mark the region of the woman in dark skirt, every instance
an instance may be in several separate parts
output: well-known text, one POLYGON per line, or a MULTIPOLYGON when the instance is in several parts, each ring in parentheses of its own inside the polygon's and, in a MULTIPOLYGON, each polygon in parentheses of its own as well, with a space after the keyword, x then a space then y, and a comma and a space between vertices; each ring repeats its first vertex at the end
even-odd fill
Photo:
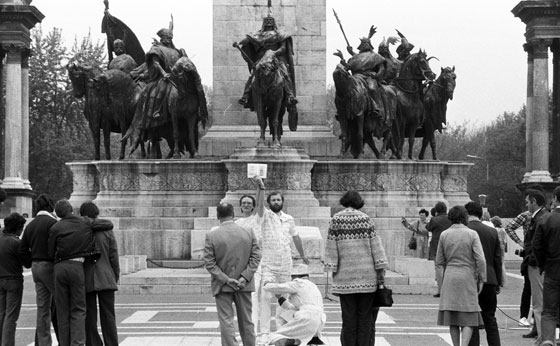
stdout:
POLYGON ((448 218, 452 222, 452 226, 441 234, 436 257, 436 265, 444 266, 444 272, 437 324, 450 326, 450 334, 453 342, 453 346, 468 345, 472 335, 473 328, 483 324, 478 303, 478 295, 486 279, 486 264, 482 246, 478 234, 466 226, 468 216, 464 206, 455 206, 448 212, 448 218))

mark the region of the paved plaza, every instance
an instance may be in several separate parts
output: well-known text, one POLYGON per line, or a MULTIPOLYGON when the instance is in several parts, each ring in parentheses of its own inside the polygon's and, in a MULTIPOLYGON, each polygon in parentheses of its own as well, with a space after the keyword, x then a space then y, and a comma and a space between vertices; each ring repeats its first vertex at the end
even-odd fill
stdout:
MULTIPOLYGON (((117 295, 116 304, 119 338, 120 346, 220 346, 220 337, 215 305, 211 295, 117 295)), ((396 295, 394 307, 381 309, 377 323, 376 346, 396 346, 417 345, 442 346, 451 345, 448 328, 436 325, 438 301, 430 295, 396 295)), ((496 312, 503 344, 513 346, 532 345, 531 341, 519 337, 527 331, 505 315, 517 319, 519 297, 522 286, 522 280, 515 269, 511 269, 508 274, 509 284, 498 297, 499 307, 502 311, 496 312)), ((31 278, 28 274, 25 278, 24 302, 17 330, 17 345, 33 345, 34 322, 36 310, 34 302, 35 296, 31 278)), ((340 346, 339 336, 341 325, 340 308, 338 302, 325 300, 325 309, 327 316, 327 324, 324 333, 329 346, 340 346)), ((483 331, 480 345, 486 345, 483 331)))

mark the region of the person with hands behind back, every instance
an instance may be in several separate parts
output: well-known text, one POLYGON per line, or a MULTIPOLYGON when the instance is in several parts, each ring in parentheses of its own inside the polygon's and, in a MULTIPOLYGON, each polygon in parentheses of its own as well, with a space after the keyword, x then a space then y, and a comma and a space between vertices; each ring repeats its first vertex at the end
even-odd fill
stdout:
POLYGON ((235 329, 233 324, 234 316, 232 303, 235 303, 238 321, 239 331, 244 346, 255 346, 256 340, 254 325, 251 318, 252 308, 251 293, 254 289, 253 277, 261 260, 261 251, 254 233, 252 229, 241 227, 233 222, 234 214, 233 206, 228 203, 220 203, 217 207, 217 216, 220 221, 220 226, 208 233, 205 240, 204 259, 205 267, 211 275, 211 287, 216 303, 218 318, 220 324, 221 342, 223 346, 238 346, 235 336, 235 329))

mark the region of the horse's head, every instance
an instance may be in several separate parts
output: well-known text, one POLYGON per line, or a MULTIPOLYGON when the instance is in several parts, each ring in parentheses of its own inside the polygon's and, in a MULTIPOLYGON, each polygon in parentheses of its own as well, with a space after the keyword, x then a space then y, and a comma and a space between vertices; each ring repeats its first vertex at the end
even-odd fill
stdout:
POLYGON ((452 101, 455 87, 456 87, 456 79, 455 68, 453 65, 453 68, 449 67, 441 68, 441 72, 436 82, 444 88, 447 96, 452 101))
POLYGON ((426 80, 431 81, 435 79, 435 75, 432 71, 429 65, 429 60, 433 57, 427 58, 426 51, 421 50, 417 53, 411 54, 407 60, 405 61, 401 70, 402 71, 411 75, 409 76, 404 76, 405 78, 407 77, 415 79, 426 80))
POLYGON ((66 67, 68 72, 69 77, 72 85, 73 91, 74 96, 78 98, 83 97, 86 93, 88 85, 88 82, 93 72, 93 68, 91 66, 79 63, 79 62, 71 60, 66 67))

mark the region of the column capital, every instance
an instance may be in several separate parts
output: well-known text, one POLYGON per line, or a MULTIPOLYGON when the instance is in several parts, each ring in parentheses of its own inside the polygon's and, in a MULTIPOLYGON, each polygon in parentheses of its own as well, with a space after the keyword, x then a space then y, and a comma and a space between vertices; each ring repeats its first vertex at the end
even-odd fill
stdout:
POLYGON ((524 46, 526 50, 528 54, 532 54, 533 58, 538 59, 548 59, 548 49, 552 44, 552 39, 536 39, 528 41, 524 46))
POLYGON ((2 51, 6 54, 7 58, 7 63, 21 63, 22 59, 22 57, 26 54, 24 53, 30 49, 23 44, 19 44, 11 43, 9 44, 0 44, 0 51, 2 51))

